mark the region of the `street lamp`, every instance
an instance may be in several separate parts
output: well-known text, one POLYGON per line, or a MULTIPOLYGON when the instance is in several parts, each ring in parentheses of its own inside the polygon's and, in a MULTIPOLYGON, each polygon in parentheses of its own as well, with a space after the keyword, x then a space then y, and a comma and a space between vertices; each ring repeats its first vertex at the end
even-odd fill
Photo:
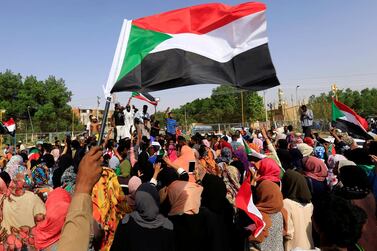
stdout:
POLYGON ((298 103, 298 89, 300 86, 301 85, 297 85, 296 88, 296 105, 300 105, 298 103))

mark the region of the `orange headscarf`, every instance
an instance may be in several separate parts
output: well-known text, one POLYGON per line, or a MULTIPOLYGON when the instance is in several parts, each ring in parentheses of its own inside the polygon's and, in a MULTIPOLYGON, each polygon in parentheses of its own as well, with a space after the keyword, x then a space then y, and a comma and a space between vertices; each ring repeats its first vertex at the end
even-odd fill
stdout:
POLYGON ((92 191, 93 213, 93 217, 102 227, 105 232, 105 236, 104 236, 102 241, 100 250, 105 251, 110 250, 117 226, 119 221, 125 216, 126 210, 125 196, 121 188, 116 175, 112 169, 108 168, 103 168, 102 176, 101 177, 94 187, 92 191))
POLYGON ((192 182, 182 181, 177 180, 170 184, 167 190, 169 201, 171 205, 171 209, 169 215, 193 214, 197 214, 199 211, 201 200, 201 194, 203 190, 203 187, 197 184, 192 182))
POLYGON ((185 145, 183 145, 181 149, 180 155, 173 163, 178 165, 178 166, 182 168, 187 172, 189 171, 189 162, 191 161, 195 161, 195 156, 193 151, 189 146, 185 145))

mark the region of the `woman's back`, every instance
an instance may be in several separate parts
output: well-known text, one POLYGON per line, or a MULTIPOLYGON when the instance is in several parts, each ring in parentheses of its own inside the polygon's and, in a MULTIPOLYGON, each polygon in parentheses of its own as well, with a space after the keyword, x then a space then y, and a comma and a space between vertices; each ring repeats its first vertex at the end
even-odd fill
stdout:
POLYGON ((298 247, 302 249, 310 249, 314 247, 312 236, 312 221, 313 207, 312 203, 302 204, 297 202, 290 199, 284 199, 284 208, 286 209, 288 221, 287 232, 285 236, 285 250, 291 250, 298 247))
POLYGON ((206 237, 208 236, 207 229, 205 222, 205 216, 200 212, 192 215, 186 214, 171 216, 167 217, 172 221, 174 227, 173 228, 174 234, 175 250, 180 251, 193 251, 208 250, 207 246, 209 241, 206 237))
POLYGON ((162 227, 156 228, 143 228, 138 224, 130 217, 127 223, 123 224, 119 224, 114 238, 113 244, 110 250, 113 251, 148 251, 152 250, 157 251, 166 251, 175 250, 174 247, 173 231, 162 227))

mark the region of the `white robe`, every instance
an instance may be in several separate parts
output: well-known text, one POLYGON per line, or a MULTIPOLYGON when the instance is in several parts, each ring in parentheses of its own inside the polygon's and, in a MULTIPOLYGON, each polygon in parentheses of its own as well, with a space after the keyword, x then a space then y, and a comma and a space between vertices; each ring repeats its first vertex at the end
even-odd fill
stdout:
MULTIPOLYGON (((126 137, 131 138, 130 130, 134 123, 134 114, 133 116, 134 112, 132 111, 128 112, 127 110, 124 110, 125 120, 125 124, 126 134, 125 132, 126 137)), ((135 129, 134 127, 133 129, 135 129)))

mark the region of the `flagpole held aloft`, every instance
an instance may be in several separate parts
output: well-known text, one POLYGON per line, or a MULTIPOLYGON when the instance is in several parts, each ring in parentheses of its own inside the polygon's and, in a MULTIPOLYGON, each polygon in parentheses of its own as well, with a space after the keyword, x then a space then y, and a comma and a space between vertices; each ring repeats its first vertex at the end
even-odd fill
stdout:
POLYGON ((108 96, 106 99, 105 107, 103 115, 103 117, 101 125, 100 133, 99 138, 97 144, 97 146, 100 146, 102 144, 102 140, 104 135, 104 133, 106 126, 108 114, 110 107, 111 100, 111 96, 108 96))

